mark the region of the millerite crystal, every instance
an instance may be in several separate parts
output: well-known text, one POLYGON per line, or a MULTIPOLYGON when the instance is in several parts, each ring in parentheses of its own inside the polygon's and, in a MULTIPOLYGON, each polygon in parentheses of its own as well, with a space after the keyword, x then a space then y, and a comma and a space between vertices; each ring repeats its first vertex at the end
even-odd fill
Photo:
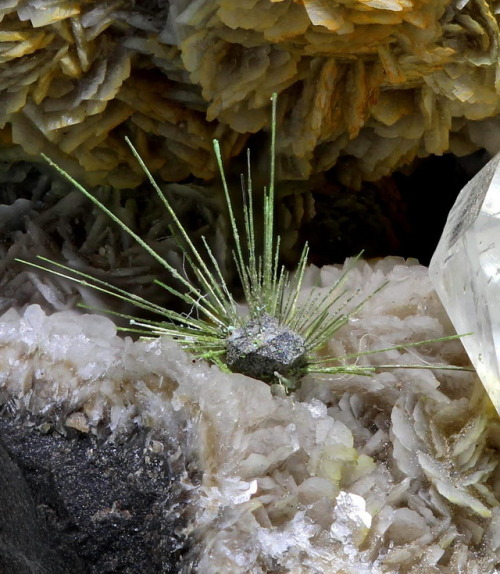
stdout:
MULTIPOLYGON (((325 292, 313 292, 305 303, 299 302, 308 255, 308 245, 304 247, 294 274, 290 274, 279 262, 280 238, 274 234, 274 193, 276 118, 276 94, 272 99, 272 131, 269 187, 264 190, 262 253, 257 253, 252 184, 249 157, 247 178, 244 184, 243 226, 236 221, 224 171, 218 142, 214 140, 214 147, 220 171, 234 246, 233 259, 244 294, 245 305, 240 305, 234 298, 226 282, 217 258, 203 237, 203 252, 198 250, 164 194, 129 140, 128 144, 162 202, 172 223, 170 227, 190 269, 191 274, 182 273, 154 250, 88 191, 45 156, 46 160, 155 258, 180 284, 179 289, 155 280, 155 282, 192 308, 189 313, 182 313, 166 308, 62 264, 40 257, 41 263, 22 262, 91 287, 158 315, 159 320, 149 320, 123 315, 130 320, 131 330, 150 337, 166 335, 174 338, 186 349, 226 370, 238 372, 272 383, 279 382, 289 391, 297 388, 303 375, 309 372, 332 374, 338 373, 368 375, 377 369, 397 367, 399 365, 382 365, 372 366, 346 362, 378 351, 358 353, 345 357, 317 357, 315 351, 324 345, 366 301, 352 303, 358 293, 351 293, 343 285, 349 269, 325 292)), ((418 365, 417 368, 440 368, 435 365, 418 365)), ((393 347, 400 349, 421 343, 393 347)))

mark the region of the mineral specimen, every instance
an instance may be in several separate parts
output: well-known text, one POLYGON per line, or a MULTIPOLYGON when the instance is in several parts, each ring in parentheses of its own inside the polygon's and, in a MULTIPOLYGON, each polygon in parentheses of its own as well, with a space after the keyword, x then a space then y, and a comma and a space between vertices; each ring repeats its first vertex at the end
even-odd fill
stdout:
POLYGON ((431 279, 458 333, 472 333, 462 338, 463 343, 495 407, 500 415, 500 239, 500 154, 498 154, 464 187, 450 213, 442 236, 430 265, 431 279))
MULTIPOLYGON (((54 427, 78 438, 67 467, 61 464, 59 473, 49 472, 66 442, 50 435, 30 439, 32 445, 44 445, 41 472, 28 460, 30 475, 53 487, 57 508, 41 507, 41 512, 62 516, 61 530, 53 530, 67 545, 88 531, 74 528, 70 516, 93 517, 88 532, 102 536, 94 546, 90 537, 75 549, 84 560, 95 557, 89 572, 99 574, 125 564, 130 556, 164 558, 145 567, 128 568, 128 572, 206 574, 292 572, 340 574, 497 574, 500 561, 500 474, 497 469, 500 421, 480 408, 484 393, 474 373, 400 369, 367 377, 308 377, 295 398, 274 396, 267 384, 239 374, 225 373, 182 352, 177 343, 166 338, 137 342, 118 336, 110 319, 68 311, 47 314, 35 305, 20 313, 12 309, 0 317, 0 402, 16 411, 15 420, 25 412, 42 420, 44 429, 54 427), (169 470, 162 463, 161 445, 180 478, 169 515, 169 470), (171 569, 173 534, 177 537, 189 536, 194 543, 171 569), (112 505, 113 499, 130 501, 134 492, 150 499, 140 516, 137 504, 112 505), (118 447, 128 435, 133 443, 132 472, 120 462, 130 457, 118 447), (110 435, 100 451, 92 447, 92 437, 110 435), (79 432, 74 426, 76 415, 90 428, 79 432), (58 504, 77 493, 70 501, 71 514, 58 504), (77 478, 86 488, 79 492, 77 478)), ((430 283, 427 268, 389 257, 372 265, 360 261, 349 273, 348 288, 369 294, 382 277, 390 281, 378 298, 369 300, 358 319, 340 331, 330 345, 345 352, 387 347, 400 340, 417 341, 451 332, 451 327, 430 283)), ((415 353, 430 363, 446 359, 453 364, 467 360, 459 340, 439 343, 422 356, 422 348, 366 356, 372 361, 389 362, 397 354, 399 363, 415 364, 415 353)), ((338 267, 309 268, 305 281, 327 290, 343 271, 338 267)))

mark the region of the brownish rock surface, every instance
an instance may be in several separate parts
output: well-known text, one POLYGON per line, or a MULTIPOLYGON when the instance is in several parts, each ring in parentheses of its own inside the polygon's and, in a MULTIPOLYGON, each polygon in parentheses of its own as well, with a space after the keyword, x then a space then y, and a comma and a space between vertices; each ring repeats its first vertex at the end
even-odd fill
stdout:
POLYGON ((210 141, 215 137, 221 140, 225 158, 239 154, 249 135, 267 127, 269 120, 269 98, 274 91, 280 95, 279 155, 282 175, 288 179, 303 179, 336 166, 339 181, 351 187, 379 179, 416 157, 451 151, 462 155, 478 148, 469 135, 470 122, 494 117, 499 113, 498 82, 498 23, 493 4, 484 0, 355 0, 337 1, 230 0, 133 2, 10 0, 0 6, 0 115, 2 155, 10 159, 46 152, 77 176, 84 173, 91 184, 108 183, 116 187, 134 187, 143 177, 128 151, 122 137, 128 134, 154 172, 163 180, 178 181, 190 175, 210 180, 216 171, 210 141))

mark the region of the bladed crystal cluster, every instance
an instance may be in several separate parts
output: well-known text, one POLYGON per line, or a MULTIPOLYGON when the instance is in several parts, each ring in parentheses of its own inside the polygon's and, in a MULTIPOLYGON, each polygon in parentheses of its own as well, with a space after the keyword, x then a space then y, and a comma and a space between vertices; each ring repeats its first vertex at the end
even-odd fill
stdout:
POLYGON ((293 0, 159 0, 139 3, 131 0, 101 1, 7 0, 0 5, 0 145, 9 148, 9 159, 39 156, 42 151, 89 185, 133 186, 144 180, 122 138, 128 134, 159 181, 179 181, 190 175, 207 180, 216 177, 217 169, 211 151, 211 139, 219 139, 225 160, 245 150, 249 134, 269 127, 268 101, 272 93, 279 93, 282 110, 277 154, 284 179, 305 179, 335 166, 341 183, 351 186, 379 179, 415 158, 450 150, 462 154, 478 149, 473 124, 500 114, 497 74, 499 29, 496 3, 486 0, 293 0))

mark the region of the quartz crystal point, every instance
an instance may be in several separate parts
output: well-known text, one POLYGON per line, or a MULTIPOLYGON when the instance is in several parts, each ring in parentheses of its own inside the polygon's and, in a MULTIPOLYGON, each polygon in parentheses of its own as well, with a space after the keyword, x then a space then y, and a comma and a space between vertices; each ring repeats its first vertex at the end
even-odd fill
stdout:
POLYGON ((462 342, 498 413, 500 414, 500 165, 500 154, 497 154, 462 190, 449 214, 445 228, 430 264, 430 276, 436 290, 458 334, 472 333, 462 338, 462 342))

